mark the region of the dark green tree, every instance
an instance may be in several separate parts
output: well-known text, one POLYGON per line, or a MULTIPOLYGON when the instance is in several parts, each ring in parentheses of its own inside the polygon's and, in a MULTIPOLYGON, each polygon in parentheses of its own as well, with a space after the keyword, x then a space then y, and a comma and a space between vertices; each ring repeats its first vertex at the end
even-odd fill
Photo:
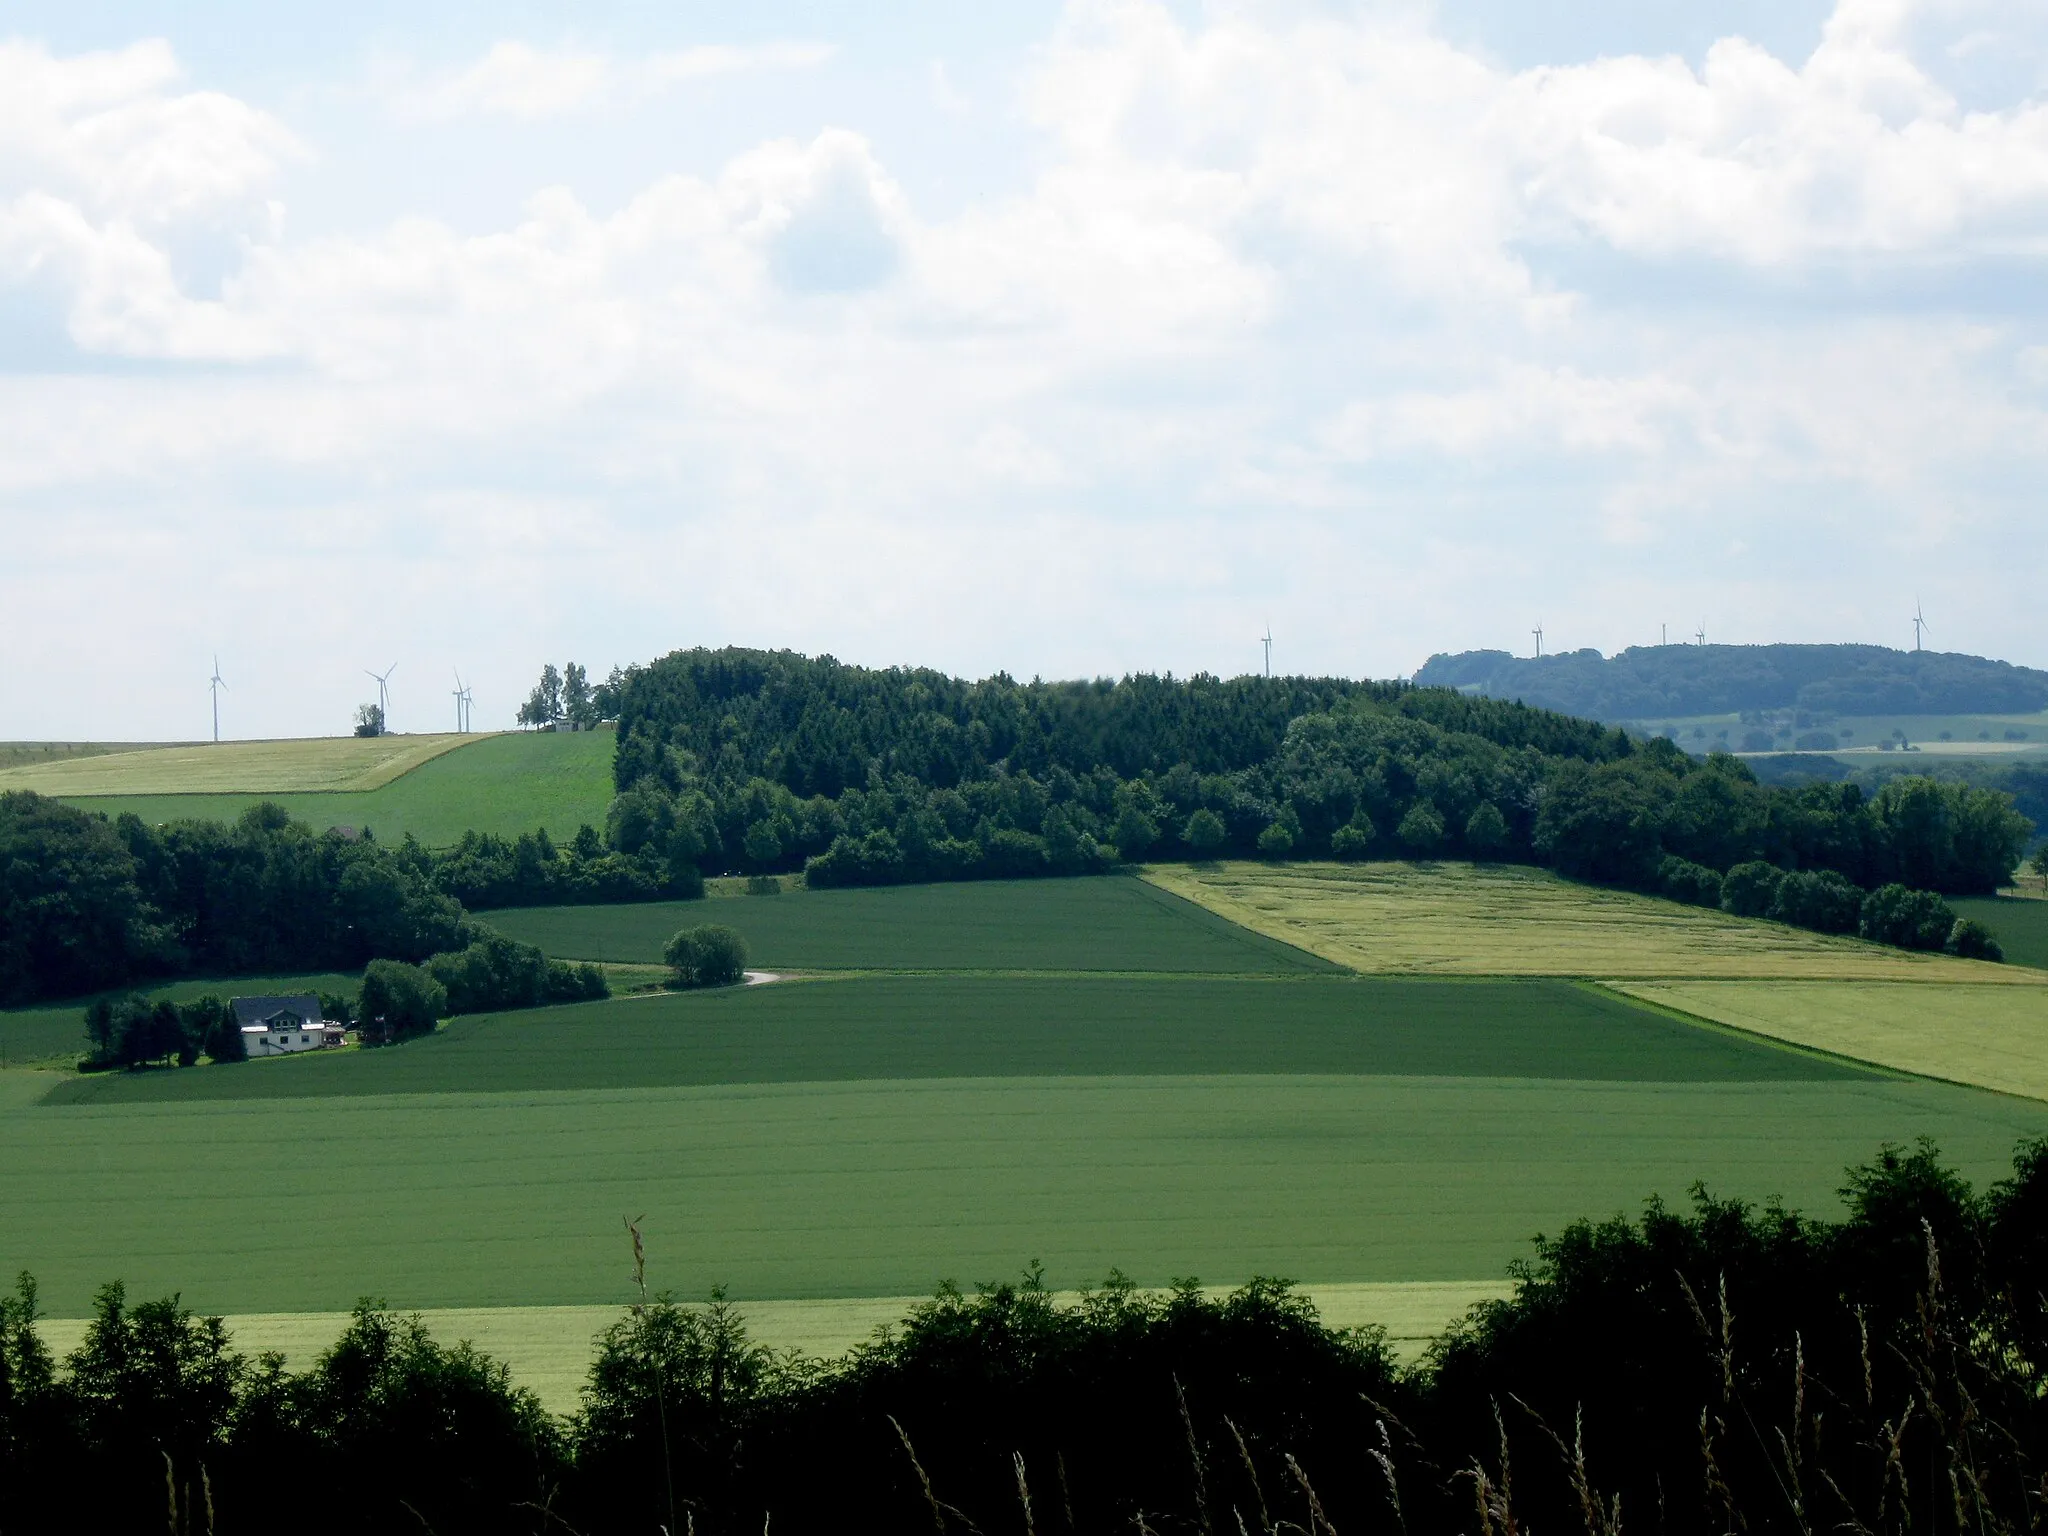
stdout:
POLYGON ((386 960, 374 960, 366 968, 358 1005, 361 1036, 366 1044, 385 1044, 432 1032, 447 1012, 448 1000, 445 987, 422 967, 386 960))
POLYGON ((664 948, 664 961, 671 969, 671 985, 680 988, 716 987, 736 984, 744 980, 747 952, 745 941, 736 931, 723 925, 708 924, 678 931, 664 948))
POLYGON ((1199 807, 1190 815, 1182 831, 1182 840, 1198 859, 1213 857, 1227 839, 1227 829, 1221 819, 1208 807, 1199 807))
POLYGON ((1396 830, 1396 836, 1404 848, 1418 856, 1427 857, 1433 854, 1442 846, 1446 833, 1444 818, 1435 805, 1427 799, 1417 799, 1403 816, 1396 830))
POLYGON ((1465 847, 1475 858, 1485 859, 1495 856, 1508 846, 1509 830, 1505 818, 1497 805, 1490 801, 1482 801, 1474 811, 1465 826, 1464 839, 1465 847))

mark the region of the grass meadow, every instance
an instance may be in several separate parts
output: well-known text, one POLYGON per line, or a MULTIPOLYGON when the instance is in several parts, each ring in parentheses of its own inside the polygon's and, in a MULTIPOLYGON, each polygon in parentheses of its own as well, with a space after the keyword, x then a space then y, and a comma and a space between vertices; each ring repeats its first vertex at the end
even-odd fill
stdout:
POLYGON ((2039 985, 2048 979, 2027 969, 1904 951, 1725 914, 1634 893, 1580 885, 1531 867, 1446 862, 1165 865, 1147 867, 1146 879, 1238 923, 1364 973, 1670 978, 1933 980, 2039 985))
POLYGON ((442 754, 480 739, 454 733, 199 743, 60 758, 0 769, 0 789, 26 789, 61 798, 76 796, 375 790, 442 754))
MULTIPOLYGON (((84 808, 116 815, 129 811, 152 823, 188 818, 232 819, 251 806, 268 799, 317 828, 339 825, 371 828, 380 839, 395 841, 410 833, 430 846, 447 846, 469 829, 509 836, 543 827, 565 840, 584 822, 602 828, 611 797, 612 732, 510 733, 482 737, 382 738, 392 742, 439 740, 449 746, 377 787, 360 790, 284 790, 226 793, 170 792, 159 789, 97 793, 66 789, 61 796, 84 808)), ((279 743, 337 747, 341 742, 279 743)), ((84 764, 115 762, 95 757, 84 764)))
POLYGON ((2030 988, 1886 982, 1703 982, 1615 983, 1618 991, 1753 1033, 1926 1076, 2048 1100, 2048 991, 2030 988))
POLYGON ((558 907, 492 912, 491 925, 558 958, 659 963, 665 943, 681 928, 710 921, 732 926, 747 940, 751 965, 778 969, 1023 970, 1278 974, 1334 973, 1342 968, 1290 944, 1263 936, 1144 882, 1122 876, 809 891, 707 902, 666 902, 617 907, 558 907))

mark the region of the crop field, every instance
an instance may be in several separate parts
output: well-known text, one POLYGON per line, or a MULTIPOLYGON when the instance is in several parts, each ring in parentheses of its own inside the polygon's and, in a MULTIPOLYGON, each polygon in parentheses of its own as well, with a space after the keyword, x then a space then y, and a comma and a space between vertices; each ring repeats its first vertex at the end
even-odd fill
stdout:
MULTIPOLYGON (((1851 754, 1860 767, 1872 761, 1894 759, 1897 755, 1880 753, 1879 742, 1898 739, 1896 731, 1921 751, 1898 760, 1909 764, 1915 756, 1971 756, 2039 753, 2048 749, 2048 712, 2016 715, 1961 714, 1947 715, 1883 715, 1842 717, 1783 736, 1774 751, 1792 750, 1791 742, 1809 729, 1836 735, 1839 744, 1830 755, 1851 754)), ((1714 716, 1652 717, 1629 723, 1652 733, 1670 727, 1680 745, 1694 752, 1737 748, 1751 728, 1732 713, 1714 716)))
POLYGON ((747 940, 751 965, 786 969, 1025 970, 1282 974, 1330 973, 1340 968, 1289 944, 1259 935, 1141 881, 1120 876, 792 892, 784 895, 607 907, 559 907, 491 912, 491 925, 558 958, 659 963, 664 946, 678 929, 712 921, 733 927, 747 940))
POLYGON ((44 1105, 34 1073, 0 1074, 0 1267, 36 1272, 52 1315, 79 1315, 96 1285, 119 1275, 141 1296, 177 1290, 202 1311, 270 1312, 285 1295, 308 1311, 340 1311, 366 1293, 405 1308, 616 1304, 628 1299, 620 1218, 645 1215, 653 1285, 695 1296, 722 1282, 739 1298, 900 1296, 1012 1275, 1036 1256, 1059 1287, 1097 1283, 1116 1265, 1147 1285, 1188 1273, 1221 1284, 1266 1272, 1312 1283, 1499 1278, 1532 1237, 1582 1215, 1632 1210, 1653 1191, 1679 1202, 1696 1179, 1723 1193, 1831 1211, 1843 1167, 1887 1141, 1927 1134, 1973 1179, 2000 1174, 2020 1137, 2048 1133, 2048 1105, 1939 1084, 1862 1075, 1769 1082, 1576 1081, 1526 1077, 1200 1076, 944 1079, 74 1105, 44 1105))
POLYGON ((178 745, 170 743, 9 742, 0 742, 0 770, 53 763, 73 759, 123 752, 148 750, 159 746, 178 745))
POLYGON ((1593 1081, 1755 1082, 1864 1079, 1869 1071, 1672 1020, 1593 989, 1555 981, 1440 981, 1388 978, 1253 980, 1233 978, 901 977, 883 976, 644 997, 456 1019, 433 1036, 393 1050, 343 1052, 188 1071, 81 1076, 54 1087, 48 1102, 68 1105, 422 1094, 953 1078, 1273 1074, 1548 1078, 1593 1081))
POLYGON ((508 836, 544 827, 565 840, 584 822, 601 828, 612 797, 611 768, 614 739, 608 730, 588 733, 510 733, 483 737, 383 738, 391 742, 438 740, 448 744, 442 751, 375 788, 357 791, 213 793, 176 792, 94 793, 61 791, 72 803, 111 815, 132 812, 152 823, 187 818, 232 819, 251 806, 268 799, 319 829, 339 825, 371 828, 379 838, 394 842, 409 832, 430 846, 447 846, 471 829, 508 836))
MULTIPOLYGON (((0 1273, 34 1272, 58 1337, 108 1278, 239 1319, 247 1347, 317 1351, 359 1295, 426 1312, 441 1337, 473 1337, 559 1407, 569 1406, 596 1332, 630 1297, 622 1217, 643 1218, 653 1287, 690 1298, 724 1284, 772 1344, 836 1354, 948 1278, 964 1285, 1013 1277, 1035 1257, 1061 1290, 1099 1284, 1113 1266, 1149 1286, 1188 1274, 1222 1287, 1262 1274, 1292 1277, 1338 1322, 1385 1322, 1408 1351, 1502 1281, 1533 1235, 1691 1189, 1832 1212, 1844 1169, 1889 1142, 1926 1134, 1971 1179, 1999 1177, 2020 1138, 2048 1134, 2048 1102, 1905 1074, 1941 1070, 1870 1040, 1812 1028, 1826 1010, 1787 1002, 1775 1024, 1756 997, 1848 994, 1843 1028, 1912 993, 1922 1013, 1968 1002, 2014 1039, 2048 998, 2048 976, 2019 967, 1937 967, 1912 974, 1996 977, 2008 985, 1725 984, 1611 968, 1643 1001, 1571 976, 1637 944, 1665 967, 1691 930, 1626 913, 1586 919, 1578 887, 1447 867, 1381 870, 1353 943, 1380 971, 1362 976, 1133 879, 994 883, 495 914, 494 921, 562 956, 641 964, 683 923, 726 920, 748 935, 757 962, 808 978, 712 993, 662 993, 454 1021, 432 1036, 389 1049, 119 1075, 0 1070, 0 1273), (1505 975, 1435 976, 1459 927, 1505 975)), ((1789 930, 1727 919, 1715 955, 1783 963, 1789 930)), ((1294 879, 1329 900, 1319 872, 1247 867, 1192 875, 1294 879)), ((2010 1043, 1979 1050, 2004 1087, 2017 1082, 2010 1043)), ((1855 945, 1789 953, 1862 963, 1855 945)), ((1328 951, 1336 917, 1307 933, 1328 951)))
POLYGON ((1447 862, 1420 864, 1376 862, 1360 864, 1230 864, 1148 867, 1145 878, 1238 923, 1365 973, 1662 978, 1940 980, 2039 985, 2045 978, 2022 968, 1905 952, 1629 893, 1580 885, 1532 868, 1447 862))
MULTIPOLYGON (((67 1067, 73 1064, 86 1046, 84 1013, 92 999, 74 999, 66 1002, 0 1011, 0 1065, 43 1064, 60 1061, 67 1067)), ((300 993, 353 994, 361 979, 359 975, 330 972, 263 977, 188 979, 128 989, 150 997, 185 1002, 210 994, 222 997, 300 993)))
POLYGON ((0 770, 0 789, 26 789, 57 797, 205 793, 262 793, 306 791, 370 791, 380 787, 437 756, 479 739, 471 736, 438 734, 201 743, 70 757, 0 770))
POLYGON ((1921 983, 1718 982, 1616 983, 1616 990, 1746 1031, 1927 1076, 2048 1100, 2048 993, 2032 988, 1928 985, 1921 983))
POLYGON ((1950 906, 1961 916, 1973 918, 1983 923, 1996 934, 2004 951, 2007 963, 2048 970, 2048 901, 2033 897, 1978 897, 1974 898, 1950 898, 1950 906))

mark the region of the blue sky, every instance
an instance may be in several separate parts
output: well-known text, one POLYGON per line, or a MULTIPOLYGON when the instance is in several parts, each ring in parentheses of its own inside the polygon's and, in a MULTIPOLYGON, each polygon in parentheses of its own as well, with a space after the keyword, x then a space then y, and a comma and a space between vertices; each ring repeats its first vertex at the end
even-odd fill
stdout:
POLYGON ((1841 0, 1836 4, 1011 4, 1007 5, 15 5, 0 26, 0 526, 6 738, 184 738, 203 732, 216 650, 235 736, 333 732, 394 657, 394 725, 440 728, 455 668, 474 683, 478 725, 506 724, 543 658, 607 668, 689 644, 743 643, 1024 676, 1255 668, 1266 624, 1288 670, 1403 675, 1434 651, 1479 646, 1617 649, 1671 635, 1909 643, 1916 598, 1938 644, 2048 666, 2042 471, 2048 455, 2048 11, 1968 0, 1841 0))

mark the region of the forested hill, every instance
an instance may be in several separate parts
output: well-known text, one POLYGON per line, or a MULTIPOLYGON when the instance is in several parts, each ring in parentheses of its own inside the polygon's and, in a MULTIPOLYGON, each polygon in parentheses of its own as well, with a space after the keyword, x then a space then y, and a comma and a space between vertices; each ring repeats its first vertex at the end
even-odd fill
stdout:
POLYGON ((1002 674, 974 683, 926 669, 867 669, 793 653, 730 649, 679 651, 619 678, 617 784, 621 790, 662 771, 665 748, 685 750, 707 778, 769 780, 801 796, 832 796, 867 785, 875 771, 946 789, 997 768, 1041 777, 1055 768, 1085 776, 1105 767, 1121 779, 1185 768, 1203 775, 1233 773, 1265 763, 1279 753, 1291 721, 1355 700, 1508 747, 1534 747, 1548 755, 1603 760, 1626 748, 1594 724, 1538 710, 1399 683, 1327 678, 1178 678, 1137 675, 1117 680, 1020 683, 1002 674))
POLYGON ((1756 646, 1676 645, 1630 648, 1608 659, 1592 648, 1538 659, 1489 650, 1433 655, 1413 678, 1419 686, 1453 688, 1610 722, 1794 708, 1835 715, 2021 713, 2048 708, 2048 672, 1960 653, 1900 651, 1878 646, 1777 644, 1756 646))

